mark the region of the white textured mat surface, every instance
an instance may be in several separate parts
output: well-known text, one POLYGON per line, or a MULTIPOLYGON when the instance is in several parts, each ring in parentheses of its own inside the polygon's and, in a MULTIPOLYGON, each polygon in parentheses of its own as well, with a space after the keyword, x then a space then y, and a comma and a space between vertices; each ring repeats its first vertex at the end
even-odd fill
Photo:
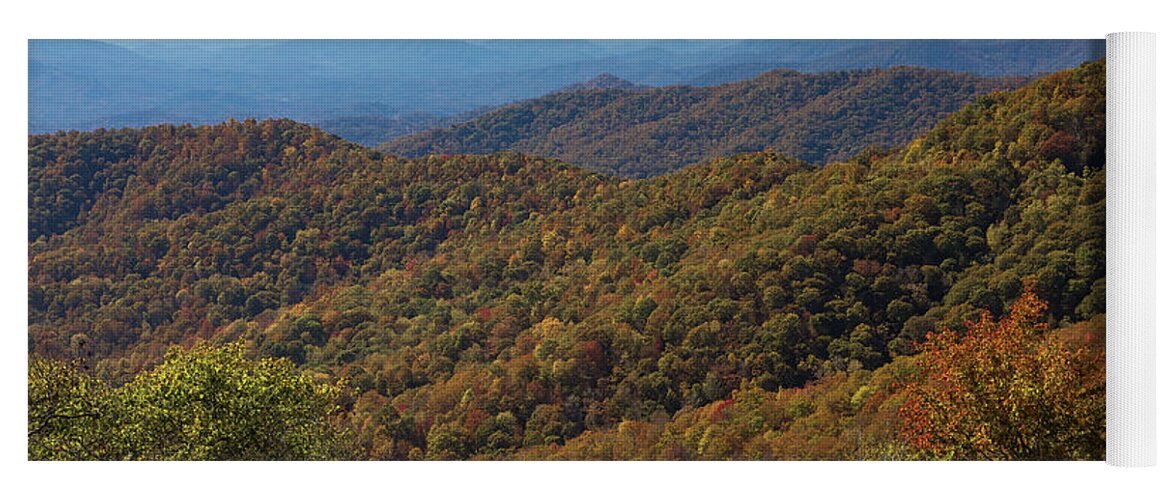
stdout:
POLYGON ((1154 267, 1157 256, 1155 231, 1156 195, 1155 170, 1155 34, 1126 32, 1111 34, 1107 38, 1107 346, 1107 463, 1119 466, 1151 466, 1156 461, 1155 377, 1155 294, 1154 267))

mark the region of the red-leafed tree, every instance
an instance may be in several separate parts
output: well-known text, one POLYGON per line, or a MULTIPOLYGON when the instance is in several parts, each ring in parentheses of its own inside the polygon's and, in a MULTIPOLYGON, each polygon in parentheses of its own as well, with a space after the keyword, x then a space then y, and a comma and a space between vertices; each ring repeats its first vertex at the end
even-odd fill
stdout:
POLYGON ((1023 295, 1004 318, 995 322, 987 312, 963 334, 948 330, 928 335, 917 361, 920 369, 919 378, 905 387, 907 401, 900 411, 903 438, 930 457, 960 459, 1023 460, 1103 459, 1105 447, 1105 364, 1102 354, 1085 348, 1074 349, 1050 333, 1043 320, 1047 305, 1030 291, 1023 295))

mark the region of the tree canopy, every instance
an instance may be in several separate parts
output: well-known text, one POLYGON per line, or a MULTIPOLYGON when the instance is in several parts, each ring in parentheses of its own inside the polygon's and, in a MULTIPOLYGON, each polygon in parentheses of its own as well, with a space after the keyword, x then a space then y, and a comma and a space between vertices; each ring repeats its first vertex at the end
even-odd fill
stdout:
POLYGON ((339 386, 315 383, 286 359, 247 359, 242 346, 237 343, 219 347, 202 344, 188 350, 171 349, 161 365, 137 375, 129 384, 115 388, 66 363, 42 358, 30 359, 29 384, 29 459, 168 460, 293 460, 347 458, 343 437, 329 420, 341 410, 338 404, 343 391, 339 386))

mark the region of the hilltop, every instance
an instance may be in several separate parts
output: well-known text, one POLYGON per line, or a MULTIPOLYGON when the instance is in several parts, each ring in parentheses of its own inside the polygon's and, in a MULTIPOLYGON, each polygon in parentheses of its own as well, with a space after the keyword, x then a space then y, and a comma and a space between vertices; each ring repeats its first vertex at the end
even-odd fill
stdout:
POLYGON ((627 90, 636 89, 643 89, 648 87, 625 80, 609 73, 603 73, 587 81, 573 84, 563 88, 558 92, 572 92, 601 89, 623 89, 627 90))

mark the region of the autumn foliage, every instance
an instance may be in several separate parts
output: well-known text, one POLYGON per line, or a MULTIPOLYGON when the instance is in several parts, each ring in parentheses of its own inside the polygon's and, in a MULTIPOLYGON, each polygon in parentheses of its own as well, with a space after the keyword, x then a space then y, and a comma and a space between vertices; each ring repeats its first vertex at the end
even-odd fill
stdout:
POLYGON ((415 157, 446 153, 478 154, 509 150, 558 159, 612 175, 638 178, 655 176, 721 157, 770 148, 805 161, 820 163, 845 160, 871 147, 893 147, 903 144, 980 95, 994 90, 1014 88, 1025 82, 1019 78, 986 78, 934 69, 901 67, 804 74, 781 68, 742 82, 704 87, 692 86, 597 88, 560 92, 494 109, 467 121, 391 140, 380 148, 397 155, 415 157))
MULTIPOLYGON (((101 457, 254 458, 214 440, 215 432, 257 438, 279 434, 279 425, 217 417, 196 398, 169 399, 170 392, 196 394, 218 365, 240 374, 234 406, 244 415, 265 393, 289 402, 280 422, 327 420, 352 438, 357 456, 373 459, 620 458, 701 459, 1082 458, 1100 456, 1099 360, 1049 341, 1041 322, 1063 327, 1097 321, 1105 314, 1105 265, 1104 60, 1036 80, 1022 89, 982 96, 900 150, 874 150, 827 166, 805 163, 778 149, 719 158, 648 179, 615 178, 559 162, 510 152, 403 159, 356 145, 287 119, 29 136, 28 347, 31 362, 30 391, 52 396, 30 407, 30 419, 72 415, 69 427, 48 427, 44 458, 87 458, 85 454, 58 453, 57 442, 86 444, 131 420, 154 430, 124 437, 185 434, 194 445, 160 454, 101 453, 101 457), (240 355, 167 359, 171 346, 239 344, 240 355), (88 402, 183 413, 191 422, 96 409, 88 402), (300 405, 315 386, 346 385, 337 401, 300 405), (913 448, 898 437, 899 408, 908 393, 916 396, 906 411, 913 448), (1029 294, 1013 315, 1005 312, 1030 285, 1048 306, 1044 319, 1029 294), (150 397, 151 405, 120 403, 132 392, 150 397), (78 358, 83 377, 56 362, 78 358), (915 351, 929 331, 943 332, 915 351)), ((279 457, 321 457, 332 453, 332 441, 292 434, 279 457)))
POLYGON ((915 447, 932 457, 961 459, 1010 460, 1100 459, 1105 449, 1105 376, 1103 355, 1085 346, 1074 348, 1049 333, 1044 320, 1047 305, 1029 290, 1012 307, 1010 313, 997 322, 986 312, 963 333, 946 330, 928 335, 917 361, 920 379, 907 386, 908 399, 898 413, 902 418, 902 435, 915 447))

